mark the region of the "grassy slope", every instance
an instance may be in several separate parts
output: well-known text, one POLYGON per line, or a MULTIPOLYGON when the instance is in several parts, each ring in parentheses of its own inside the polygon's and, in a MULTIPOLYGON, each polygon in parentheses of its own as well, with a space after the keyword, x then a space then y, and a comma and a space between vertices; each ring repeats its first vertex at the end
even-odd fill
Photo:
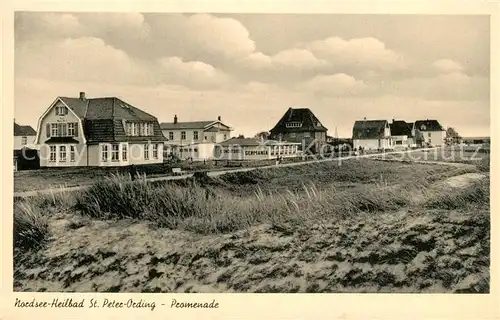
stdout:
POLYGON ((116 189, 101 185, 91 193, 79 194, 76 199, 68 195, 33 200, 30 204, 16 206, 18 231, 17 245, 15 263, 15 289, 33 291, 192 291, 361 292, 384 291, 437 292, 461 291, 488 292, 489 240, 489 185, 483 180, 464 189, 433 189, 433 182, 464 172, 436 165, 397 164, 363 160, 327 170, 317 165, 302 168, 299 177, 315 178, 319 186, 294 193, 283 188, 298 186, 296 179, 285 167, 271 171, 234 175, 203 182, 217 187, 215 195, 207 195, 202 187, 186 188, 171 185, 154 187, 136 182, 128 194, 123 180, 116 189), (241 195, 241 189, 229 187, 237 183, 250 190, 277 189, 286 195, 280 198, 261 192, 254 195, 241 195), (344 182, 353 183, 354 187, 340 192, 331 187, 344 182), (121 194, 122 210, 106 200, 116 199, 121 194), (83 216, 74 213, 74 201, 79 201, 83 216), (38 243, 42 248, 26 252, 26 248, 38 243), (150 201, 167 196, 171 200, 160 202, 150 201), (394 184, 399 184, 404 192, 395 192, 394 184), (160 192, 154 197, 147 196, 152 192, 160 192), (90 206, 92 198, 99 206, 90 206), (372 183, 368 186, 355 185, 361 183, 372 183), (107 206, 116 210, 103 210, 107 206))

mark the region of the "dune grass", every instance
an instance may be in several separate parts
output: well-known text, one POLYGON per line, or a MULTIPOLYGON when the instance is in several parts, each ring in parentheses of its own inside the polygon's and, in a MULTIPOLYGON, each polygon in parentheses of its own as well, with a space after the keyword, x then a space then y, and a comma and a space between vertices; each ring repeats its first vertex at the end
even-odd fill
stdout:
POLYGON ((196 179, 160 184, 147 183, 145 174, 132 181, 129 175, 117 174, 95 182, 91 187, 83 191, 57 193, 28 198, 15 203, 15 245, 24 249, 41 245, 48 236, 47 217, 54 211, 70 211, 96 219, 126 219, 147 220, 160 227, 190 231, 203 234, 231 232, 264 223, 276 225, 295 224, 309 225, 332 219, 346 220, 351 216, 361 214, 394 211, 404 207, 455 209, 489 202, 489 181, 481 181, 461 190, 434 190, 427 194, 427 186, 433 182, 451 175, 466 173, 466 169, 431 166, 419 173, 410 165, 379 164, 374 161, 377 165, 370 168, 363 167, 363 163, 352 163, 335 171, 323 172, 325 164, 313 164, 298 168, 281 168, 228 174, 216 178, 196 179), (351 188, 339 190, 334 182, 340 181, 358 182, 351 188), (244 196, 227 190, 228 185, 236 186, 247 191, 244 196), (294 179, 292 169, 304 174, 302 180, 294 179), (309 175, 314 175, 315 179, 305 179, 309 175), (317 183, 310 182, 318 179, 317 183))

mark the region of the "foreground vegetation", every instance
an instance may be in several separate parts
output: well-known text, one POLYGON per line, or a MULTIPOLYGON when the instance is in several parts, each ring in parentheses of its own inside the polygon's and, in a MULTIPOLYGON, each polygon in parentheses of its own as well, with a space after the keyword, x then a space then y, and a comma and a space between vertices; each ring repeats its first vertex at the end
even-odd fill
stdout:
POLYGON ((157 184, 147 183, 143 176, 133 181, 126 175, 115 175, 97 182, 84 192, 56 194, 31 198, 16 203, 14 225, 16 288, 32 290, 144 291, 282 291, 360 292, 371 291, 485 292, 489 290, 489 178, 476 180, 461 188, 439 184, 446 178, 480 170, 430 165, 383 163, 371 160, 355 160, 335 167, 332 163, 312 164, 295 168, 280 168, 228 174, 215 178, 201 176, 195 179, 157 184))

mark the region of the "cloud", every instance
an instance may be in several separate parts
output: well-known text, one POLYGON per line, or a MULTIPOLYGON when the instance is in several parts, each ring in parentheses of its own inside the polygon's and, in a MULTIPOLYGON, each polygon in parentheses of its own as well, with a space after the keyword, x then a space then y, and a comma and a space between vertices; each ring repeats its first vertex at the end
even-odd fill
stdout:
POLYGON ((403 68, 405 64, 402 56, 391 50, 386 48, 385 44, 377 39, 373 38, 357 38, 346 40, 339 37, 332 37, 318 41, 314 41, 303 45, 318 57, 324 59, 341 68, 350 68, 376 70, 390 70, 403 68))
POLYGON ((85 35, 85 26, 81 24, 77 17, 71 14, 66 13, 34 12, 19 12, 15 14, 15 24, 14 28, 16 44, 25 41, 32 39, 60 39, 68 37, 75 37, 85 35))
POLYGON ((442 60, 437 60, 433 62, 432 66, 438 71, 444 73, 462 72, 464 69, 459 63, 452 60, 446 59, 440 59, 442 60))
POLYGON ((327 75, 323 75, 317 76, 303 84, 299 84, 298 89, 326 96, 339 96, 354 95, 360 93, 365 87, 364 81, 357 80, 353 77, 347 74, 339 73, 340 74, 327 75))
POLYGON ((108 45, 101 39, 88 37, 74 39, 70 38, 62 40, 40 44, 39 42, 27 42, 16 49, 15 69, 16 75, 33 77, 38 78, 74 81, 89 81, 121 83, 140 83, 144 80, 145 74, 142 67, 135 62, 123 51, 108 45))
POLYGON ((228 82, 228 76, 210 65, 199 61, 184 61, 179 57, 166 57, 159 60, 159 64, 161 67, 159 72, 161 81, 161 83, 178 84, 194 87, 216 87, 228 82))
POLYGON ((415 97, 430 100, 452 100, 456 101, 467 100, 480 100, 485 101, 489 100, 489 90, 490 86, 489 79, 484 77, 472 77, 460 72, 452 72, 454 73, 443 74, 433 77, 419 77, 388 82, 381 88, 374 89, 379 92, 384 92, 409 97, 415 97))

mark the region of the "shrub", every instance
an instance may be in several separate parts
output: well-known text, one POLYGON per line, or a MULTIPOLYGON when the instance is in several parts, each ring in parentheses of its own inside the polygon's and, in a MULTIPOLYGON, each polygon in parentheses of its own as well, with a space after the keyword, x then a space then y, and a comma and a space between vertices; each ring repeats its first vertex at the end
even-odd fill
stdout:
POLYGON ((17 203, 14 206, 13 235, 14 247, 23 250, 21 251, 30 250, 35 250, 43 246, 47 239, 49 231, 48 228, 48 216, 39 203, 31 203, 26 201, 17 203))
POLYGON ((455 209, 466 208, 472 205, 489 205, 490 197, 490 179, 482 179, 484 180, 475 181, 465 188, 453 189, 446 188, 441 190, 440 192, 429 197, 426 204, 427 207, 433 208, 448 209, 446 210, 455 209))
POLYGON ((476 165, 479 171, 484 172, 490 172, 490 157, 488 156, 484 156, 476 165))

